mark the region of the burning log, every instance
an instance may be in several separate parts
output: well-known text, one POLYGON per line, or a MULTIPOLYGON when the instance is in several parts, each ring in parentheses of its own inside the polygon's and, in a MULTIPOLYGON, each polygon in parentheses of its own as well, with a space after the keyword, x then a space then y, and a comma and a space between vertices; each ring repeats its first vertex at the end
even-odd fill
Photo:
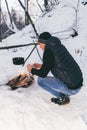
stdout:
POLYGON ((10 86, 12 90, 14 90, 21 87, 27 87, 33 83, 34 81, 34 79, 33 75, 29 74, 30 75, 24 74, 20 74, 20 75, 15 77, 6 84, 6 85, 10 86))

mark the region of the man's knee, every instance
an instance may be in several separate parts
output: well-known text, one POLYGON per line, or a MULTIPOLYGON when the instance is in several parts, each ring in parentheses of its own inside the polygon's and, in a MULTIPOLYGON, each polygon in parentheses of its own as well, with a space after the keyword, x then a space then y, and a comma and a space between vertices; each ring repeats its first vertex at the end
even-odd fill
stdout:
POLYGON ((42 78, 38 77, 38 80, 37 81, 40 86, 42 83, 42 78))

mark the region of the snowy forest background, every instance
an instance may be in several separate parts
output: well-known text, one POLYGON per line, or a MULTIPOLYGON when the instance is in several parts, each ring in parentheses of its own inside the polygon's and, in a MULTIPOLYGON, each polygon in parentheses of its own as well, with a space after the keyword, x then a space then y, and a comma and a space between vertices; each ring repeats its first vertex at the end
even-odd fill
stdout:
POLYGON ((30 16, 32 20, 33 18, 33 21, 36 21, 39 17, 39 16, 43 15, 47 11, 51 10, 52 6, 58 4, 59 4, 59 0, 42 0, 44 1, 38 0, 40 1, 36 0, 32 0, 34 1, 29 0, 25 0, 19 1, 21 0, 16 0, 15 2, 4 0, 6 1, 1 1, 1 7, 3 11, 2 14, 3 15, 2 18, 2 23, 6 22, 6 24, 7 22, 9 26, 9 23, 11 27, 12 26, 14 29, 13 25, 11 25, 12 23, 13 22, 15 24, 16 28, 20 30, 21 29, 30 23, 30 21, 27 17, 26 12, 25 14, 21 6, 20 1, 23 5, 24 7, 25 5, 25 11, 29 11, 28 12, 30 16), (8 3, 12 2, 11 3, 11 4, 8 3))
POLYGON ((0 0, 0 129, 3 130, 62 130, 87 130, 87 71, 87 12, 87 0, 14 0, 0 0), (44 31, 48 31, 54 36, 58 37, 63 45, 67 48, 79 65, 83 73, 84 83, 83 81, 83 86, 81 90, 77 95, 71 96, 71 101, 69 105, 63 106, 59 106, 51 102, 50 99, 53 95, 45 91, 38 86, 37 81, 37 76, 35 76, 35 81, 32 85, 27 88, 20 88, 16 90, 12 91, 8 85, 4 85, 11 79, 20 74, 20 70, 28 74, 27 69, 27 65, 28 63, 32 64, 36 62, 42 63, 41 59, 43 54, 39 47, 35 48, 31 55, 27 60, 24 66, 20 65, 14 65, 12 61, 13 57, 23 57, 26 59, 31 52, 34 46, 28 45, 32 43, 37 43, 37 39, 38 35, 44 31), (23 45, 23 47, 20 46, 23 45))

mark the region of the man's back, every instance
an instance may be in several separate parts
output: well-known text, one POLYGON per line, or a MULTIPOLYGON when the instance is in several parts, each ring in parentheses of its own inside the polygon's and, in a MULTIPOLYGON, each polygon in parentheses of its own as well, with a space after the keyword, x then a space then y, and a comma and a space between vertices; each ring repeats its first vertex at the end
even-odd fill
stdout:
POLYGON ((48 45, 48 47, 52 52, 54 56, 54 64, 52 69, 51 70, 51 71, 55 77, 59 78, 61 80, 66 84, 67 84, 70 89, 76 89, 82 85, 83 80, 82 76, 82 72, 81 72, 80 68, 76 62, 68 51, 59 41, 59 38, 58 40, 58 44, 57 42, 57 38, 53 37, 51 37, 48 42, 49 42, 48 45))

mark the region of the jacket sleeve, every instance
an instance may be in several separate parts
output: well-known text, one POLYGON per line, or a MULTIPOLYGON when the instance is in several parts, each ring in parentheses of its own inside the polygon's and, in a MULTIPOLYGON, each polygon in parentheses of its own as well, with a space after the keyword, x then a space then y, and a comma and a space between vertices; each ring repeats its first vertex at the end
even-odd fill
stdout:
POLYGON ((47 75, 51 69, 53 65, 54 59, 53 53, 48 49, 46 50, 45 51, 43 57, 43 63, 41 68, 39 69, 34 69, 34 67, 31 71, 32 74, 35 75, 40 76, 38 77, 43 77, 43 78, 47 76, 47 75))

